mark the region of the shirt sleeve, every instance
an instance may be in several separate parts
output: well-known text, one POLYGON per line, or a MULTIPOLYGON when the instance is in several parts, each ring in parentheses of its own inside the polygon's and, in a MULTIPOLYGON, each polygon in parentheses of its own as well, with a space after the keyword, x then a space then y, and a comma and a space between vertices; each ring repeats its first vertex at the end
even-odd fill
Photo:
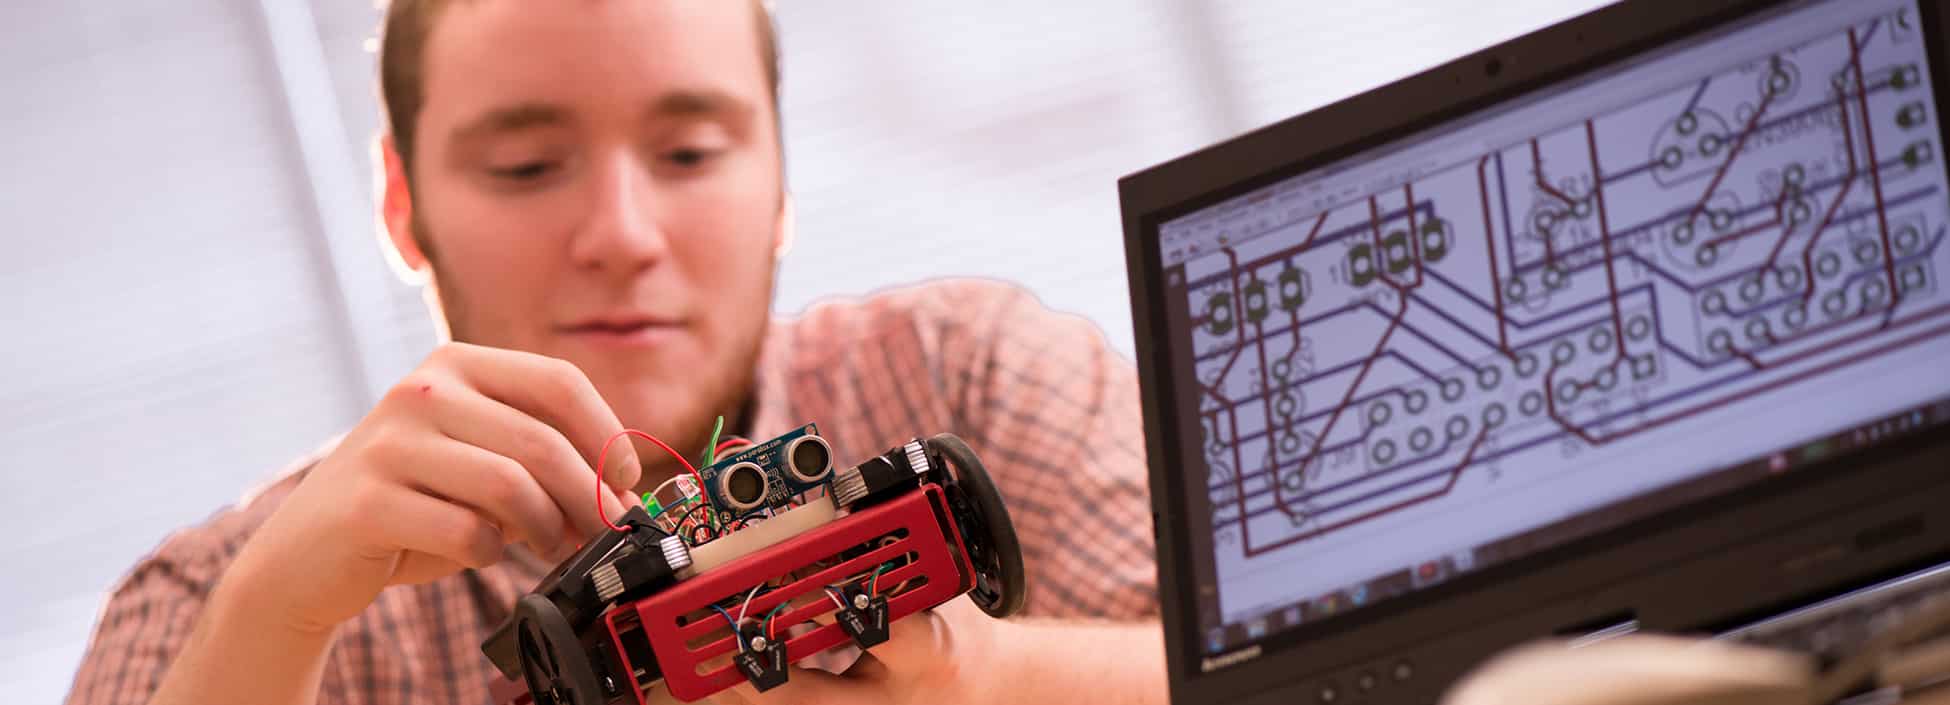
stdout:
POLYGON ((99 617, 67 699, 68 705, 139 705, 150 698, 187 639, 221 569, 221 547, 204 545, 194 530, 167 540, 158 551, 140 561, 112 591, 99 617))
MULTIPOLYGON (((237 504, 219 511, 203 524, 175 532, 143 558, 109 591, 65 702, 69 705, 138 705, 149 701, 188 640, 218 581, 255 530, 276 507, 316 458, 332 445, 327 445, 289 465, 246 493, 237 504)), ((333 676, 344 667, 329 665, 316 704, 327 705, 343 702, 343 684, 333 676)), ((335 648, 332 659, 337 662, 343 649, 335 648)))
POLYGON ((1110 347, 1100 329, 1083 317, 1052 311, 1023 289, 998 282, 958 283, 949 293, 953 315, 940 340, 955 426, 995 478, 1022 543, 1029 580, 1028 615, 1136 619, 1157 615, 1156 566, 1135 363, 1110 347))

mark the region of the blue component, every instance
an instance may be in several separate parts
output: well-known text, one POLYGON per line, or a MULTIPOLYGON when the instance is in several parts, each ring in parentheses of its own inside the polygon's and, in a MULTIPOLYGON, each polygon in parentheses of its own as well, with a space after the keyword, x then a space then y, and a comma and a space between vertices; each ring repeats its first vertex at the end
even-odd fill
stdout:
POLYGON ((792 451, 803 437, 819 437, 816 424, 806 424, 776 438, 738 450, 718 459, 711 465, 700 469, 704 493, 713 507, 728 516, 745 516, 763 508, 784 508, 795 497, 807 491, 829 485, 834 464, 830 447, 820 438, 804 442, 818 444, 825 460, 823 469, 812 482, 802 478, 790 468, 792 451), (761 491, 751 502, 734 501, 733 489, 761 491), (732 469, 748 463, 757 467, 758 474, 742 469, 733 474, 732 469))

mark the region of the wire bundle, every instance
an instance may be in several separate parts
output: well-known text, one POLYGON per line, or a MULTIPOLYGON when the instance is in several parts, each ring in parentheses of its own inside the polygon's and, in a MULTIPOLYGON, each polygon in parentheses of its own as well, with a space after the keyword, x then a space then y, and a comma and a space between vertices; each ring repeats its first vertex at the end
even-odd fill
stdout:
MULTIPOLYGON (((750 525, 753 521, 772 516, 773 508, 762 507, 728 520, 712 508, 705 494, 702 473, 685 456, 650 434, 634 429, 624 429, 606 440, 598 459, 597 514, 610 529, 621 532, 631 530, 610 521, 601 507, 601 468, 606 467, 609 450, 616 441, 627 436, 640 437, 653 443, 676 459, 696 484, 695 492, 687 490, 667 505, 658 498, 669 488, 687 478, 685 474, 673 475, 642 496, 643 503, 659 526, 679 536, 686 544, 695 547, 750 525)), ((700 457, 702 467, 710 467, 733 452, 754 446, 753 442, 737 435, 723 436, 724 419, 720 415, 714 423, 708 442, 700 457)), ((767 585, 759 584, 746 593, 735 616, 726 606, 716 604, 709 606, 725 620, 741 653, 750 647, 741 628, 754 598, 766 590, 767 585)), ((758 619, 766 639, 777 640, 777 617, 793 602, 787 598, 758 619)), ((855 577, 836 585, 827 585, 822 588, 840 610, 849 609, 844 600, 844 586, 862 578, 855 577)), ((892 568, 893 562, 886 562, 865 578, 868 596, 878 596, 878 577, 892 568)))
MULTIPOLYGON (((727 533, 732 524, 747 525, 749 516, 727 521, 710 509, 700 494, 686 494, 664 505, 660 498, 664 491, 685 476, 681 474, 671 477, 641 497, 643 504, 657 521, 690 501, 698 504, 676 516, 676 520, 667 524, 659 522, 667 529, 679 534, 688 544, 695 546, 727 533), (702 517, 695 516, 698 511, 705 512, 702 517)), ((704 481, 698 467, 663 441, 646 432, 634 429, 626 429, 611 436, 604 444, 597 463, 599 480, 602 467, 607 467, 607 456, 613 443, 626 436, 635 436, 647 440, 661 448, 679 462, 701 490, 704 481)), ((724 416, 718 416, 701 459, 704 467, 712 466, 726 452, 753 445, 751 441, 737 435, 721 438, 724 416)), ((615 531, 629 531, 628 527, 615 524, 606 515, 601 506, 601 482, 598 482, 597 513, 605 525, 615 531)))
MULTIPOLYGON (((741 627, 753 599, 765 591, 766 586, 760 583, 747 592, 735 617, 727 608, 716 604, 709 606, 727 622, 739 652, 744 652, 749 648, 741 627)), ((775 644, 777 640, 777 616, 793 603, 789 598, 781 602, 757 620, 764 629, 764 636, 775 644)), ((823 590, 839 611, 850 610, 844 599, 844 587, 852 580, 840 584, 823 586, 823 590)), ((893 562, 886 562, 877 567, 867 578, 867 593, 870 597, 878 595, 878 578, 893 567, 893 562)))

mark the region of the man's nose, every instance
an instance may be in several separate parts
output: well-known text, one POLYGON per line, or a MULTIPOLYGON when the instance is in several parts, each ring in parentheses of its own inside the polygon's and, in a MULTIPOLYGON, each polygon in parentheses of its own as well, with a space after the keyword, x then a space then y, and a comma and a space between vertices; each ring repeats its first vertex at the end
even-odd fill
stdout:
POLYGON ((616 154, 601 161, 586 184, 587 202, 585 215, 572 242, 572 256, 579 265, 602 270, 634 271, 651 266, 668 255, 669 243, 656 218, 657 201, 651 176, 644 165, 634 155, 616 154))

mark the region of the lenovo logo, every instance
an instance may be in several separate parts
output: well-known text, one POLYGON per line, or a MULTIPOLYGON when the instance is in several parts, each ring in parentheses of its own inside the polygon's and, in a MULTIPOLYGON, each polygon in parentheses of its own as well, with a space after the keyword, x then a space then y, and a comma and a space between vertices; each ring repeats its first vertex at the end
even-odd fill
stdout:
POLYGON ((1201 660, 1201 672, 1208 673, 1214 670, 1238 664, 1261 656, 1263 648, 1256 644, 1240 650, 1211 657, 1206 657, 1201 660))

